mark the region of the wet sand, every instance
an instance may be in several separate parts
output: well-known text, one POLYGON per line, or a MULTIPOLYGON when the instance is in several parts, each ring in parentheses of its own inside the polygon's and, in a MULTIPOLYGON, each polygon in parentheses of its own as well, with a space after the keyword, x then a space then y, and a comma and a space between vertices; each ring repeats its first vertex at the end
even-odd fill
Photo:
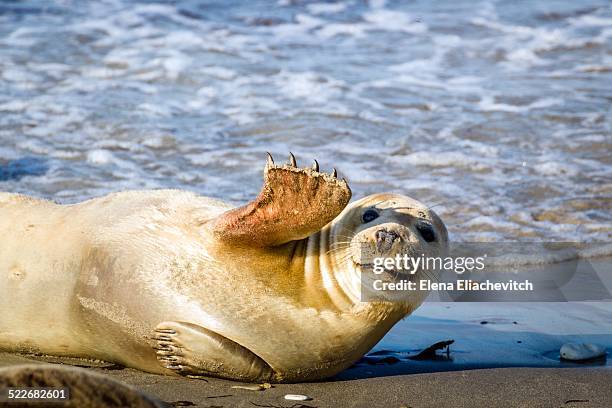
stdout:
MULTIPOLYGON (((155 375, 104 363, 94 363, 65 360, 70 363, 85 366, 89 369, 134 386, 174 406, 221 407, 389 407, 503 407, 507 406, 534 407, 542 406, 567 407, 599 407, 612 406, 612 369, 604 368, 503 368, 431 373, 394 375, 348 380, 336 380, 314 383, 290 384, 280 384, 264 391, 253 391, 230 388, 241 383, 210 378, 205 381, 155 375), (300 402, 284 400, 284 394, 307 394, 313 400, 300 402)), ((0 367, 10 365, 38 362, 61 361, 57 359, 34 359, 19 355, 0 353, 0 367)))

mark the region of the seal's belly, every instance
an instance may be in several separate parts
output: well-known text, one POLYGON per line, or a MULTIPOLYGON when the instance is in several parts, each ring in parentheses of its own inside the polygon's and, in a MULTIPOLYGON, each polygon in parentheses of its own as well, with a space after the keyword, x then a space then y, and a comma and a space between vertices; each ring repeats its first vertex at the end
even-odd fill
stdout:
POLYGON ((3 312, 0 318, 0 347, 7 349, 17 348, 39 350, 41 345, 53 343, 61 351, 75 346, 68 333, 70 324, 69 317, 73 289, 77 280, 80 260, 80 244, 68 236, 66 212, 61 207, 49 202, 25 198, 21 196, 2 194, 0 198, 0 308, 3 312))

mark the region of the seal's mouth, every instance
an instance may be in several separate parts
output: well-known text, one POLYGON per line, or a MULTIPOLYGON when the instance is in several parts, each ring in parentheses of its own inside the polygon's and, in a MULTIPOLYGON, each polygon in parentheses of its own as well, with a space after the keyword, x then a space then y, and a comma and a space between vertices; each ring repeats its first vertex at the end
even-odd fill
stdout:
POLYGON ((366 267, 372 268, 374 267, 374 263, 368 262, 363 263, 356 260, 355 259, 352 255, 350 258, 350 260, 353 265, 354 266, 358 266, 362 268, 368 268, 366 267))
POLYGON ((361 253, 356 255, 353 251, 350 257, 350 261, 354 267, 358 267, 364 269, 370 269, 374 268, 375 265, 373 259, 369 259, 364 262, 361 261, 362 257, 361 253))
POLYGON ((418 274, 418 270, 416 273, 412 273, 405 270, 392 268, 385 268, 381 273, 375 273, 375 269, 376 265, 371 262, 360 263, 351 257, 351 261, 354 268, 359 270, 363 274, 364 272, 369 275, 378 279, 389 282, 393 281, 402 280, 415 280, 418 274))
POLYGON ((376 241, 362 239, 353 239, 350 245, 350 255, 348 256, 351 267, 364 275, 369 276, 375 279, 381 279, 385 281, 408 280, 412 280, 416 274, 395 265, 381 269, 381 260, 394 259, 399 255, 404 253, 405 248, 401 248, 401 251, 394 250, 390 251, 380 251, 376 241))

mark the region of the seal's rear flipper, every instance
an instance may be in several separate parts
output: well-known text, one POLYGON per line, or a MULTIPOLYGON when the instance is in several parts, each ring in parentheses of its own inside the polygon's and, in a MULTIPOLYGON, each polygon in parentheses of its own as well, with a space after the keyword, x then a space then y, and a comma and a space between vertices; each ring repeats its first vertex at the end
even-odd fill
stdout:
POLYGON ((298 168, 293 155, 291 153, 289 165, 275 165, 270 154, 264 172, 264 186, 256 199, 244 206, 224 213, 215 221, 214 232, 221 239, 227 242, 257 246, 273 246, 304 238, 319 230, 338 215, 348 203, 352 194, 346 181, 337 179, 335 168, 332 174, 320 173, 316 160, 312 168, 298 168))
POLYGON ((193 377, 204 376, 210 376, 248 381, 271 381, 274 372, 267 363, 249 350, 234 342, 214 332, 194 324, 183 322, 162 322, 155 328, 154 337, 157 344, 156 348, 157 358, 161 365, 181 375, 193 377))

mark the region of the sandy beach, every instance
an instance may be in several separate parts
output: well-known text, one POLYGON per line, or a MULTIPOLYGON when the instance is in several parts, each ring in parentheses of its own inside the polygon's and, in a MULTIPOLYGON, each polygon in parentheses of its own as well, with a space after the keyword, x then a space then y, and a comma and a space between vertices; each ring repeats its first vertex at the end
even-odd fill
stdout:
MULTIPOLYGON (((204 380, 168 377, 144 373, 132 369, 110 366, 106 368, 91 366, 89 369, 134 386, 174 406, 217 407, 300 407, 334 408, 351 407, 510 407, 606 407, 612 405, 612 371, 604 368, 557 369, 549 368, 516 368, 482 369, 448 372, 396 375, 350 380, 336 380, 313 383, 291 384, 278 384, 267 390, 253 391, 230 388, 241 383, 211 378, 204 380), (309 396, 311 400, 298 403, 284 399, 285 394, 301 394, 309 396)), ((43 361, 0 352, 0 366, 38 362, 43 361)))

